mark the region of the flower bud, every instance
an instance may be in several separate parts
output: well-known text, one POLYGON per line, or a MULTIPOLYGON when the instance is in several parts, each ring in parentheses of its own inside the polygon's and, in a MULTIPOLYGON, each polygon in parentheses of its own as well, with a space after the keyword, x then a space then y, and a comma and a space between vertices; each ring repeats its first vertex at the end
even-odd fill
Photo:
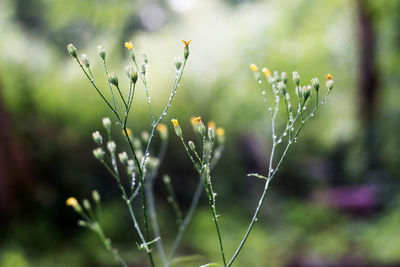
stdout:
POLYGON ((104 156, 104 152, 101 148, 97 148, 93 150, 93 154, 95 158, 101 161, 102 159, 103 161, 104 156))
POLYGON ((100 195, 97 190, 93 190, 92 193, 92 197, 95 202, 99 202, 101 198, 100 199, 100 195))
POLYGON ((116 145, 114 141, 109 141, 107 144, 107 146, 108 150, 112 153, 114 153, 116 149, 116 145))
POLYGON ((168 137, 168 129, 166 125, 164 124, 158 124, 156 129, 159 131, 161 138, 161 139, 166 140, 168 137))
POLYGON ((188 142, 189 148, 193 151, 195 151, 195 144, 191 141, 188 142))
POLYGON ((90 202, 86 199, 83 200, 83 205, 86 210, 90 210, 91 208, 90 202))
POLYGON ((334 83, 334 82, 333 78, 331 74, 327 74, 326 76, 326 80, 325 84, 328 89, 328 91, 332 90, 334 83))
POLYGON ((174 63, 177 71, 179 71, 182 65, 182 60, 178 57, 176 57, 174 63))
POLYGON ((218 143, 223 144, 224 144, 225 140, 225 131, 222 127, 218 127, 216 130, 216 134, 218 143))
POLYGON ((189 54, 189 47, 185 47, 184 50, 184 59, 186 60, 188 58, 189 54))
POLYGON ((288 79, 287 73, 286 72, 282 72, 280 76, 280 80, 284 83, 286 84, 288 79))
POLYGON ((215 128, 209 127, 208 128, 208 136, 211 141, 214 142, 215 138, 215 128))
POLYGON ((143 55, 143 59, 145 64, 148 64, 148 58, 146 54, 144 52, 143 55))
POLYGON ((126 165, 129 159, 128 156, 126 152, 122 152, 118 154, 119 159, 122 164, 126 165))
POLYGON ((118 85, 118 79, 115 73, 111 72, 113 73, 109 73, 108 75, 108 79, 110 83, 117 87, 118 85))
POLYGON ((111 130, 111 121, 108 117, 104 117, 106 118, 103 118, 102 122, 104 127, 107 131, 108 132, 112 131, 111 130))
POLYGON ((316 92, 317 91, 318 93, 319 87, 320 85, 319 80, 318 78, 315 78, 311 79, 311 81, 312 85, 316 92))
POLYGON ((77 59, 77 52, 76 48, 73 44, 69 44, 68 43, 67 48, 68 53, 76 59, 77 59))
POLYGON ((170 182, 170 177, 168 175, 164 175, 163 178, 164 183, 166 184, 170 184, 171 180, 170 182))
POLYGON ((250 68, 253 72, 258 72, 259 68, 254 64, 252 64, 249 66, 250 68))
POLYGON ((77 224, 79 225, 77 226, 83 226, 81 227, 87 226, 87 223, 86 222, 82 220, 78 220, 77 224))
POLYGON ((284 82, 282 81, 278 82, 277 85, 278 88, 282 93, 284 96, 286 93, 286 86, 284 82))
POLYGON ((173 124, 175 132, 178 137, 182 137, 182 131, 177 119, 172 119, 171 121, 173 124))
POLYGON ((304 87, 304 99, 305 101, 309 98, 311 94, 312 88, 309 84, 307 87, 304 87))
POLYGON ((148 142, 148 141, 150 137, 149 133, 147 131, 144 131, 141 133, 141 137, 144 142, 148 142))
POLYGON ((104 60, 105 60, 106 55, 106 51, 102 45, 100 45, 97 47, 99 56, 104 60))
POLYGON ((204 137, 206 134, 206 128, 203 122, 202 121, 200 116, 198 117, 194 117, 196 118, 192 119, 192 122, 191 122, 195 129, 204 137))
POLYGON ((69 206, 73 207, 76 212, 80 213, 82 210, 82 209, 79 203, 76 199, 77 198, 71 197, 66 200, 66 205, 69 206))
POLYGON ((134 174, 136 167, 135 163, 133 159, 129 160, 127 162, 127 171, 128 175, 130 175, 134 174))
POLYGON ((103 141, 101 134, 97 131, 96 131, 92 133, 92 136, 94 141, 97 145, 101 146, 101 145, 103 141))
POLYGON ((82 54, 81 57, 81 63, 84 64, 88 69, 90 65, 90 64, 88 56, 86 54, 82 54))
POLYGON ((143 64, 141 66, 141 71, 143 75, 146 73, 146 66, 147 65, 143 64))
POLYGON ((296 71, 294 71, 293 74, 293 81, 296 83, 297 87, 300 83, 300 76, 298 72, 296 71))

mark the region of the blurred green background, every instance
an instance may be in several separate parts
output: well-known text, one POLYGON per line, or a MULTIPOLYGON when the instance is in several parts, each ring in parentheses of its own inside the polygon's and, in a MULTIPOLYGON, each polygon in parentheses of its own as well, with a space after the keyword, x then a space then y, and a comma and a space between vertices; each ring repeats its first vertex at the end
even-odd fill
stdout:
MULTIPOLYGON (((66 45, 72 41, 81 53, 86 52, 104 89, 105 81, 96 47, 101 43, 107 50, 112 70, 123 76, 129 57, 122 43, 131 39, 138 54, 146 52, 150 63, 150 93, 155 112, 159 114, 168 97, 174 73, 173 57, 182 55, 183 45, 180 40, 192 39, 189 62, 175 101, 164 123, 174 117, 178 118, 188 139, 193 138, 189 118, 200 114, 205 121, 213 120, 227 131, 227 150, 213 174, 223 237, 228 257, 232 254, 247 226, 263 188, 263 182, 245 174, 265 171, 270 149, 270 124, 256 84, 248 67, 250 63, 289 73, 297 69, 305 82, 331 72, 336 81, 332 96, 301 134, 273 183, 255 229, 238 259, 236 266, 400 266, 400 207, 399 184, 400 142, 399 138, 400 98, 400 1, 344 0, 321 1, 313 0, 165 0, 140 1, 116 0, 1 0, 0 8, 0 266, 117 266, 95 235, 76 225, 78 216, 63 203, 71 194, 80 199, 90 196, 91 189, 98 189, 104 200, 105 231, 131 266, 147 266, 147 259, 135 244, 136 237, 114 181, 92 155, 93 143, 90 133, 101 128, 101 117, 112 116, 66 51, 66 45)), ((196 266, 219 259, 217 240, 204 195, 178 253, 180 257, 191 256, 174 266, 196 266)), ((186 212, 198 180, 183 149, 171 132, 167 156, 160 173, 169 173, 181 205, 186 212)), ((166 202, 166 191, 159 178, 155 188, 161 228, 168 246, 176 232, 172 210, 166 202)), ((143 90, 140 86, 129 125, 136 136, 151 127, 143 90)))

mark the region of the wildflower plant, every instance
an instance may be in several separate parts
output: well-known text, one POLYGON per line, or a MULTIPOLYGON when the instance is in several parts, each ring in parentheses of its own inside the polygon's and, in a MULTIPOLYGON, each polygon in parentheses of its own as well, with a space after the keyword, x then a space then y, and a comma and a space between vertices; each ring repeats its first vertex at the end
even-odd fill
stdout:
MULTIPOLYGON (((128 51, 131 63, 126 69, 127 80, 120 80, 116 74, 109 71, 107 53, 103 46, 98 46, 98 53, 104 67, 104 73, 107 78, 106 90, 102 89, 96 82, 89 59, 84 53, 79 59, 77 49, 71 44, 67 45, 67 50, 77 63, 91 84, 114 116, 116 126, 120 128, 126 141, 127 151, 120 149, 121 145, 117 145, 113 139, 114 125, 110 118, 104 118, 102 122, 105 134, 105 139, 99 130, 91 134, 97 147, 93 151, 94 156, 114 178, 121 191, 121 196, 128 209, 134 228, 139 237, 138 248, 146 253, 151 267, 156 265, 153 247, 156 247, 159 260, 163 266, 170 266, 185 232, 197 207, 203 190, 206 196, 215 228, 223 266, 231 266, 237 258, 253 228, 271 182, 276 175, 289 149, 296 141, 305 124, 313 117, 321 105, 325 103, 334 85, 332 75, 326 75, 326 92, 320 100, 320 84, 317 78, 312 79, 309 85, 301 85, 298 72, 293 72, 294 91, 289 89, 288 76, 285 72, 270 71, 266 68, 259 69, 254 63, 250 66, 263 97, 267 112, 271 117, 272 146, 266 174, 251 173, 247 175, 265 180, 264 189, 245 233, 236 250, 230 258, 226 258, 220 227, 218 222, 217 195, 213 187, 214 179, 212 172, 221 157, 225 144, 225 130, 211 121, 205 125, 201 117, 192 117, 191 122, 193 129, 198 136, 197 141, 185 140, 183 132, 177 119, 171 120, 174 131, 181 142, 199 178, 198 184, 194 193, 188 210, 185 214, 180 206, 169 176, 165 174, 162 179, 168 195, 167 202, 171 205, 176 217, 177 233, 169 251, 165 249, 158 222, 153 188, 159 174, 159 168, 165 156, 169 137, 167 125, 161 123, 168 112, 181 81, 189 55, 189 41, 182 40, 184 44, 183 59, 175 60, 175 75, 168 100, 160 115, 155 115, 152 108, 148 85, 149 65, 148 57, 144 55, 140 66, 132 42, 126 42, 124 45, 128 51), (134 135, 127 125, 128 118, 132 109, 136 89, 139 79, 143 86, 151 122, 150 131, 143 131, 140 137, 134 135), (139 221, 133 207, 140 204, 135 200, 140 197, 143 222, 139 221), (162 143, 156 153, 151 145, 157 132, 162 143), (283 128, 279 127, 278 114, 282 107, 285 119, 283 128), (123 91, 124 82, 129 90, 123 91), (281 144, 283 147, 278 154, 278 148, 281 144)), ((95 204, 95 210, 88 200, 84 199, 81 205, 73 196, 67 199, 66 204, 72 207, 81 217, 77 224, 88 228, 98 235, 106 248, 122 266, 128 266, 106 236, 103 229, 100 196, 97 191, 92 191, 92 197, 95 204)), ((219 265, 216 263, 210 263, 202 266, 219 265)))
POLYGON ((276 71, 272 72, 266 68, 259 69, 255 64, 251 64, 250 68, 260 89, 267 111, 271 118, 272 147, 268 164, 267 174, 251 173, 247 175, 264 180, 264 189, 256 207, 253 216, 241 241, 229 261, 226 259, 220 228, 218 222, 218 215, 216 207, 216 198, 217 194, 213 189, 213 180, 211 175, 211 171, 213 167, 213 159, 217 159, 219 154, 218 146, 213 152, 213 147, 216 133, 220 145, 224 143, 224 129, 218 128, 215 132, 215 127, 213 123, 209 123, 208 132, 200 117, 193 118, 192 122, 195 131, 199 133, 202 138, 202 156, 200 157, 192 141, 185 142, 182 132, 176 119, 172 120, 177 136, 181 141, 194 167, 198 173, 203 184, 208 200, 219 243, 219 247, 223 266, 231 266, 235 261, 246 242, 253 228, 260 210, 265 199, 270 183, 277 173, 290 147, 297 142, 298 137, 305 124, 313 117, 321 105, 325 103, 332 90, 334 83, 332 75, 326 74, 326 92, 320 100, 320 84, 318 78, 313 78, 310 84, 306 85, 301 85, 299 72, 295 71, 292 75, 295 87, 294 92, 290 93, 288 87, 288 76, 286 72, 279 73, 276 71), (285 120, 283 129, 279 129, 277 121, 279 112, 282 105, 285 113, 285 120), (280 144, 285 144, 282 152, 278 156, 277 149, 280 144), (294 101, 290 98, 293 93, 297 96, 294 101))

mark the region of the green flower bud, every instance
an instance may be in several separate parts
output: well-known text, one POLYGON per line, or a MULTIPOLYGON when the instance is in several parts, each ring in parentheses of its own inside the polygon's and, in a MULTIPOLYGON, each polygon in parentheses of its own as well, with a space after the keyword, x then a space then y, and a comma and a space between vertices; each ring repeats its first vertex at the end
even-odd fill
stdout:
POLYGON ((312 88, 309 84, 307 87, 304 87, 304 99, 305 101, 309 98, 311 94, 312 88))
POLYGON ((107 144, 107 146, 108 150, 112 153, 114 153, 116 149, 116 145, 114 141, 109 141, 107 144))
POLYGON ((163 178, 163 180, 165 184, 169 184, 171 181, 170 182, 170 177, 168 175, 164 175, 163 178))
POLYGON ((101 146, 101 145, 103 141, 103 139, 101 135, 98 131, 96 131, 92 133, 92 136, 94 141, 97 145, 101 146))
POLYGON ((177 119, 172 119, 171 121, 173 124, 175 132, 178 137, 182 137, 182 131, 177 119))
POLYGON ((93 154, 95 158, 101 161, 102 159, 103 161, 104 156, 104 152, 101 148, 97 148, 93 150, 93 154))
POLYGON ((90 64, 88 56, 86 54, 82 54, 81 57, 81 63, 87 67, 88 68, 89 68, 90 64))
POLYGON ((188 142, 189 148, 193 151, 195 151, 195 144, 191 141, 188 142))
POLYGON ((87 223, 86 222, 82 220, 78 220, 77 224, 79 225, 77 226, 83 226, 81 227, 87 226, 87 223))
POLYGON ((104 117, 106 118, 103 118, 102 122, 104 127, 107 131, 108 132, 112 131, 111 130, 111 121, 108 117, 104 117))
POLYGON ((317 91, 318 93, 319 87, 320 85, 319 80, 318 78, 315 78, 311 79, 311 81, 312 85, 316 92, 317 91))
POLYGON ((208 128, 208 136, 211 141, 214 142, 215 138, 215 128, 209 127, 208 128))
POLYGON ((174 63, 176 67, 176 70, 179 71, 182 65, 183 64, 181 59, 178 57, 176 59, 175 57, 175 62, 174 63))
POLYGON ((334 81, 333 79, 330 79, 326 80, 325 84, 329 91, 331 91, 334 85, 334 81))
POLYGON ((119 159, 122 164, 126 165, 129 159, 127 154, 125 151, 118 154, 119 159))
POLYGON ((115 86, 117 87, 118 85, 118 79, 115 73, 111 72, 113 73, 109 73, 108 78, 109 82, 115 86))
POLYGON ((100 195, 97 190, 93 190, 92 193, 92 197, 95 202, 99 202, 100 200, 100 195))
POLYGON ((83 205, 86 210, 90 210, 91 208, 90 202, 86 199, 83 200, 83 205))
POLYGON ((77 59, 77 51, 76 47, 72 44, 68 44, 67 46, 67 50, 70 55, 77 59))
POLYGON ((145 64, 148 64, 148 58, 146 54, 144 52, 143 55, 143 59, 145 64))
POLYGON ((146 66, 147 65, 143 64, 141 66, 141 71, 144 76, 146 72, 146 66))
POLYGON ((300 83, 300 76, 298 72, 296 71, 294 71, 293 74, 293 81, 296 83, 297 87, 300 83))
POLYGON ((104 60, 105 60, 106 55, 106 51, 102 45, 100 45, 97 47, 99 56, 104 60))
POLYGON ((278 88, 282 93, 284 96, 286 93, 286 87, 285 83, 281 81, 282 82, 278 82, 277 85, 278 88))
POLYGON ((143 131, 141 134, 141 137, 144 142, 147 143, 150 137, 149 133, 147 131, 143 131))
POLYGON ((280 78, 280 80, 286 84, 288 79, 287 73, 286 72, 282 72, 280 78))

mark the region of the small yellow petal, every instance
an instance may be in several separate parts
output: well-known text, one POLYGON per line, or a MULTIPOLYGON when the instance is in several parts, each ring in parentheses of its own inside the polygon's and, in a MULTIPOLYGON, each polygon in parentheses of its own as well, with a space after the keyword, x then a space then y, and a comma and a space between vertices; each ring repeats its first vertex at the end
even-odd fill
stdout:
POLYGON ((126 134, 124 130, 122 130, 122 133, 125 137, 127 132, 128 136, 132 136, 132 130, 130 128, 126 128, 126 134))
POLYGON ((202 121, 200 116, 198 117, 194 117, 196 118, 192 119, 191 123, 194 125, 198 123, 201 123, 202 121))
POLYGON ((171 122, 172 122, 174 127, 178 126, 179 124, 177 119, 172 119, 171 122))
POLYGON ((326 80, 332 80, 333 78, 334 77, 330 74, 328 74, 325 76, 326 80))
POLYGON ((260 69, 254 64, 252 64, 249 66, 252 71, 256 72, 260 69))
POLYGON ((125 42, 124 46, 129 50, 131 50, 133 48, 133 44, 132 41, 128 41, 130 42, 125 42))
POLYGON ((78 203, 77 199, 73 197, 69 197, 66 201, 66 205, 69 206, 70 206, 74 207, 78 205, 78 203))
POLYGON ((225 130, 221 127, 220 127, 216 129, 216 135, 221 137, 225 135, 225 130))
POLYGON ((181 40, 184 44, 186 48, 187 48, 192 40, 186 41, 185 40, 181 40))
POLYGON ((271 73, 269 69, 267 68, 263 68, 262 71, 266 77, 270 77, 271 75, 271 73))
POLYGON ((166 125, 164 124, 159 124, 156 129, 161 133, 164 133, 168 131, 166 130, 168 130, 166 125))
POLYGON ((216 125, 215 122, 211 121, 209 121, 208 124, 208 128, 215 129, 216 129, 216 125))

